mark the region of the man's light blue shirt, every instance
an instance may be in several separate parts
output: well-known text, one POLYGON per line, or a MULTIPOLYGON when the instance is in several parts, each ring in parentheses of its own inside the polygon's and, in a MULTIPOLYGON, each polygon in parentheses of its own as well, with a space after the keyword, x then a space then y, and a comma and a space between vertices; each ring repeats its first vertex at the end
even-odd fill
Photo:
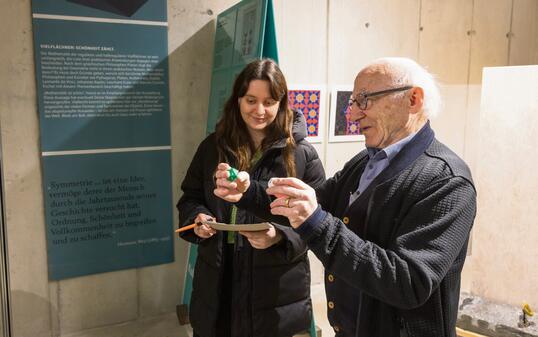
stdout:
POLYGON ((397 142, 388 146, 383 149, 371 148, 367 148, 369 159, 365 169, 360 179, 358 188, 354 193, 350 195, 349 204, 353 203, 359 196, 384 169, 389 165, 391 160, 399 153, 404 146, 412 140, 416 133, 413 133, 397 142))

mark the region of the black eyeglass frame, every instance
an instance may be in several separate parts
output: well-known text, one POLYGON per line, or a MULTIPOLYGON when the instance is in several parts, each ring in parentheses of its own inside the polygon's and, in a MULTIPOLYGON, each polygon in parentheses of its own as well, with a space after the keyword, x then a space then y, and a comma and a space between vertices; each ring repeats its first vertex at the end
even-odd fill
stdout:
POLYGON ((412 86, 405 86, 401 87, 393 88, 374 92, 370 92, 361 91, 358 96, 359 99, 354 98, 351 96, 348 103, 350 109, 355 102, 360 110, 367 110, 368 106, 368 101, 370 97, 374 97, 381 96, 396 92, 408 90, 414 87, 412 86))

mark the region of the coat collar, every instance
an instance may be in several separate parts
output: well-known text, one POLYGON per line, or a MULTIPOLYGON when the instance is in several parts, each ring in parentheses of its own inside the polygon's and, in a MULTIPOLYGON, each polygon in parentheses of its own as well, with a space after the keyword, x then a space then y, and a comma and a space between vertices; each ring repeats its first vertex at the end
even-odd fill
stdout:
POLYGON ((423 154, 433 141, 435 136, 434 132, 430 126, 430 122, 428 121, 411 140, 411 141, 404 146, 389 165, 386 170, 380 174, 381 180, 376 182, 378 183, 392 178, 414 162, 421 154, 423 154))
POLYGON ((429 120, 418 132, 400 151, 393 159, 387 168, 380 173, 372 182, 365 191, 363 191, 359 197, 354 201, 352 205, 358 202, 365 202, 376 186, 396 176, 415 161, 419 156, 423 154, 433 141, 435 137, 434 131, 430 126, 429 120))

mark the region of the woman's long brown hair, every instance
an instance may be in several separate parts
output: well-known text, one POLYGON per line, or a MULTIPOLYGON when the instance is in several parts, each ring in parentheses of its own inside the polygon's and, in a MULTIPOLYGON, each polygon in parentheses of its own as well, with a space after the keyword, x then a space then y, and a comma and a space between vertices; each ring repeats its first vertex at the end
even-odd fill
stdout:
POLYGON ((283 157, 288 176, 295 176, 296 172, 293 152, 295 145, 292 132, 293 120, 293 112, 289 109, 287 85, 284 76, 276 63, 270 59, 261 59, 249 63, 236 78, 231 95, 225 104, 223 114, 216 126, 216 138, 219 155, 219 161, 224 161, 234 165, 241 171, 249 171, 250 163, 256 149, 241 115, 239 105, 239 99, 245 95, 252 80, 264 80, 269 82, 271 97, 280 103, 276 118, 271 124, 266 127, 266 135, 261 144, 261 150, 264 151, 276 142, 282 139, 286 139, 286 145, 283 150, 283 157))

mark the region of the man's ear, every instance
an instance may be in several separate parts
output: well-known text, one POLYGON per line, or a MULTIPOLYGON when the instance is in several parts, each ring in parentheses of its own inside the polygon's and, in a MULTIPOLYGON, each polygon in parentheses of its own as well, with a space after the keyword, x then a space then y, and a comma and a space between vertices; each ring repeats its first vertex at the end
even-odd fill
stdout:
POLYGON ((409 98, 409 105, 410 113, 414 114, 419 112, 422 111, 423 106, 424 102, 424 92, 422 88, 418 87, 412 87, 414 88, 410 89, 411 94, 409 98))

